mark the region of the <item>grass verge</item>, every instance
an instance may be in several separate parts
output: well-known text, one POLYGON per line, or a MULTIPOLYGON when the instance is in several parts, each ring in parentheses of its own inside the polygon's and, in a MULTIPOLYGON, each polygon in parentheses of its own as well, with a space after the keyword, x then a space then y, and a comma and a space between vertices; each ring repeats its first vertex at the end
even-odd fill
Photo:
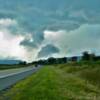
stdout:
POLYGON ((73 74, 71 71, 70 73, 66 71, 65 70, 64 64, 62 68, 60 64, 60 66, 47 66, 45 67, 35 74, 34 74, 28 78, 18 83, 9 90, 3 94, 0 98, 0 100, 100 100, 100 92, 98 88, 98 86, 92 84, 85 80, 85 79, 78 76, 76 75, 78 74, 73 74))

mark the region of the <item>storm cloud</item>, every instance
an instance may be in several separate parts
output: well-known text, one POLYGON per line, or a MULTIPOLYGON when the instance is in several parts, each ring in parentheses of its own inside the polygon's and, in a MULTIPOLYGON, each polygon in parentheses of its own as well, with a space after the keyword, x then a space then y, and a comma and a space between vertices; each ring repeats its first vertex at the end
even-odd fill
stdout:
POLYGON ((60 51, 56 53, 57 57, 61 56, 76 55, 82 54, 80 53, 85 50, 89 50, 92 52, 96 52, 94 53, 99 54, 100 48, 100 43, 99 45, 100 39, 100 0, 41 0, 9 0, 0 0, 0 42, 1 40, 0 49, 0 58, 7 58, 7 57, 23 59, 29 61, 36 60, 37 56, 41 58, 45 56, 49 57, 56 52, 52 51, 55 49, 51 49, 50 45, 57 49, 58 47, 60 51), (18 47, 20 49, 15 49, 19 53, 16 55, 10 53, 16 51, 12 48, 16 48, 18 47), (48 52, 48 54, 43 53, 46 49, 48 52), (17 42, 12 43, 13 39, 15 42, 17 38, 17 42), (22 52, 26 52, 22 55, 20 53, 22 52), (9 50, 6 49, 9 47, 9 50), (50 44, 49 46, 47 45, 50 44))
POLYGON ((49 44, 45 46, 41 48, 41 49, 38 54, 38 58, 46 58, 52 56, 57 53, 59 53, 60 50, 55 46, 50 44, 49 44))

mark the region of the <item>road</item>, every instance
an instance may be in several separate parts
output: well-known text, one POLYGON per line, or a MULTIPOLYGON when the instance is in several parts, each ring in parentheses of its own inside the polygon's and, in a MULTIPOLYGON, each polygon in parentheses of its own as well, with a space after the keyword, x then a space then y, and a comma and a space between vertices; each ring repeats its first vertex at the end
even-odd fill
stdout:
POLYGON ((0 91, 9 87, 13 85, 17 82, 27 77, 33 73, 35 72, 43 66, 38 66, 40 67, 30 67, 24 68, 12 69, 0 71, 0 91))

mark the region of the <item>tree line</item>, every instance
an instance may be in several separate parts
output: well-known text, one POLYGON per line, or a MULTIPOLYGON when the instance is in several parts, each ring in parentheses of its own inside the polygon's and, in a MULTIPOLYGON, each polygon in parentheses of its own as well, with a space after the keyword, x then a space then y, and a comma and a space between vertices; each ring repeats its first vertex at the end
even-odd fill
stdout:
POLYGON ((90 53, 87 51, 86 51, 82 53, 82 56, 78 56, 68 57, 57 58, 51 57, 45 60, 43 59, 36 61, 32 62, 32 64, 38 64, 43 65, 56 64, 62 64, 70 62, 74 62, 87 61, 96 61, 100 60, 100 56, 96 56, 94 53, 90 53))

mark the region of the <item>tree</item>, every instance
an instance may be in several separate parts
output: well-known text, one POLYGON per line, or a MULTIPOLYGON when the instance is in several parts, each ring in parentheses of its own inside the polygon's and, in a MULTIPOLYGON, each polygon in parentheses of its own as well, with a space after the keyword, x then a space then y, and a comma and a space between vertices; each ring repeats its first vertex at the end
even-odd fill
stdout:
POLYGON ((74 56, 70 59, 74 62, 77 62, 78 58, 77 56, 74 56))
POLYGON ((26 65, 28 63, 25 61, 20 61, 19 64, 22 65, 26 65))
POLYGON ((95 55, 93 52, 91 55, 90 53, 90 61, 94 61, 96 56, 95 55))
POLYGON ((86 61, 89 60, 90 56, 88 52, 89 51, 84 51, 86 52, 83 52, 82 60, 86 61))
POLYGON ((87 61, 94 61, 95 59, 95 54, 93 53, 89 54, 86 50, 84 53, 83 51, 83 55, 82 60, 87 61))
POLYGON ((64 63, 68 62, 67 61, 67 58, 65 57, 63 58, 61 58, 61 62, 64 63))
POLYGON ((48 59, 48 64, 55 64, 56 63, 56 59, 52 57, 48 59))

